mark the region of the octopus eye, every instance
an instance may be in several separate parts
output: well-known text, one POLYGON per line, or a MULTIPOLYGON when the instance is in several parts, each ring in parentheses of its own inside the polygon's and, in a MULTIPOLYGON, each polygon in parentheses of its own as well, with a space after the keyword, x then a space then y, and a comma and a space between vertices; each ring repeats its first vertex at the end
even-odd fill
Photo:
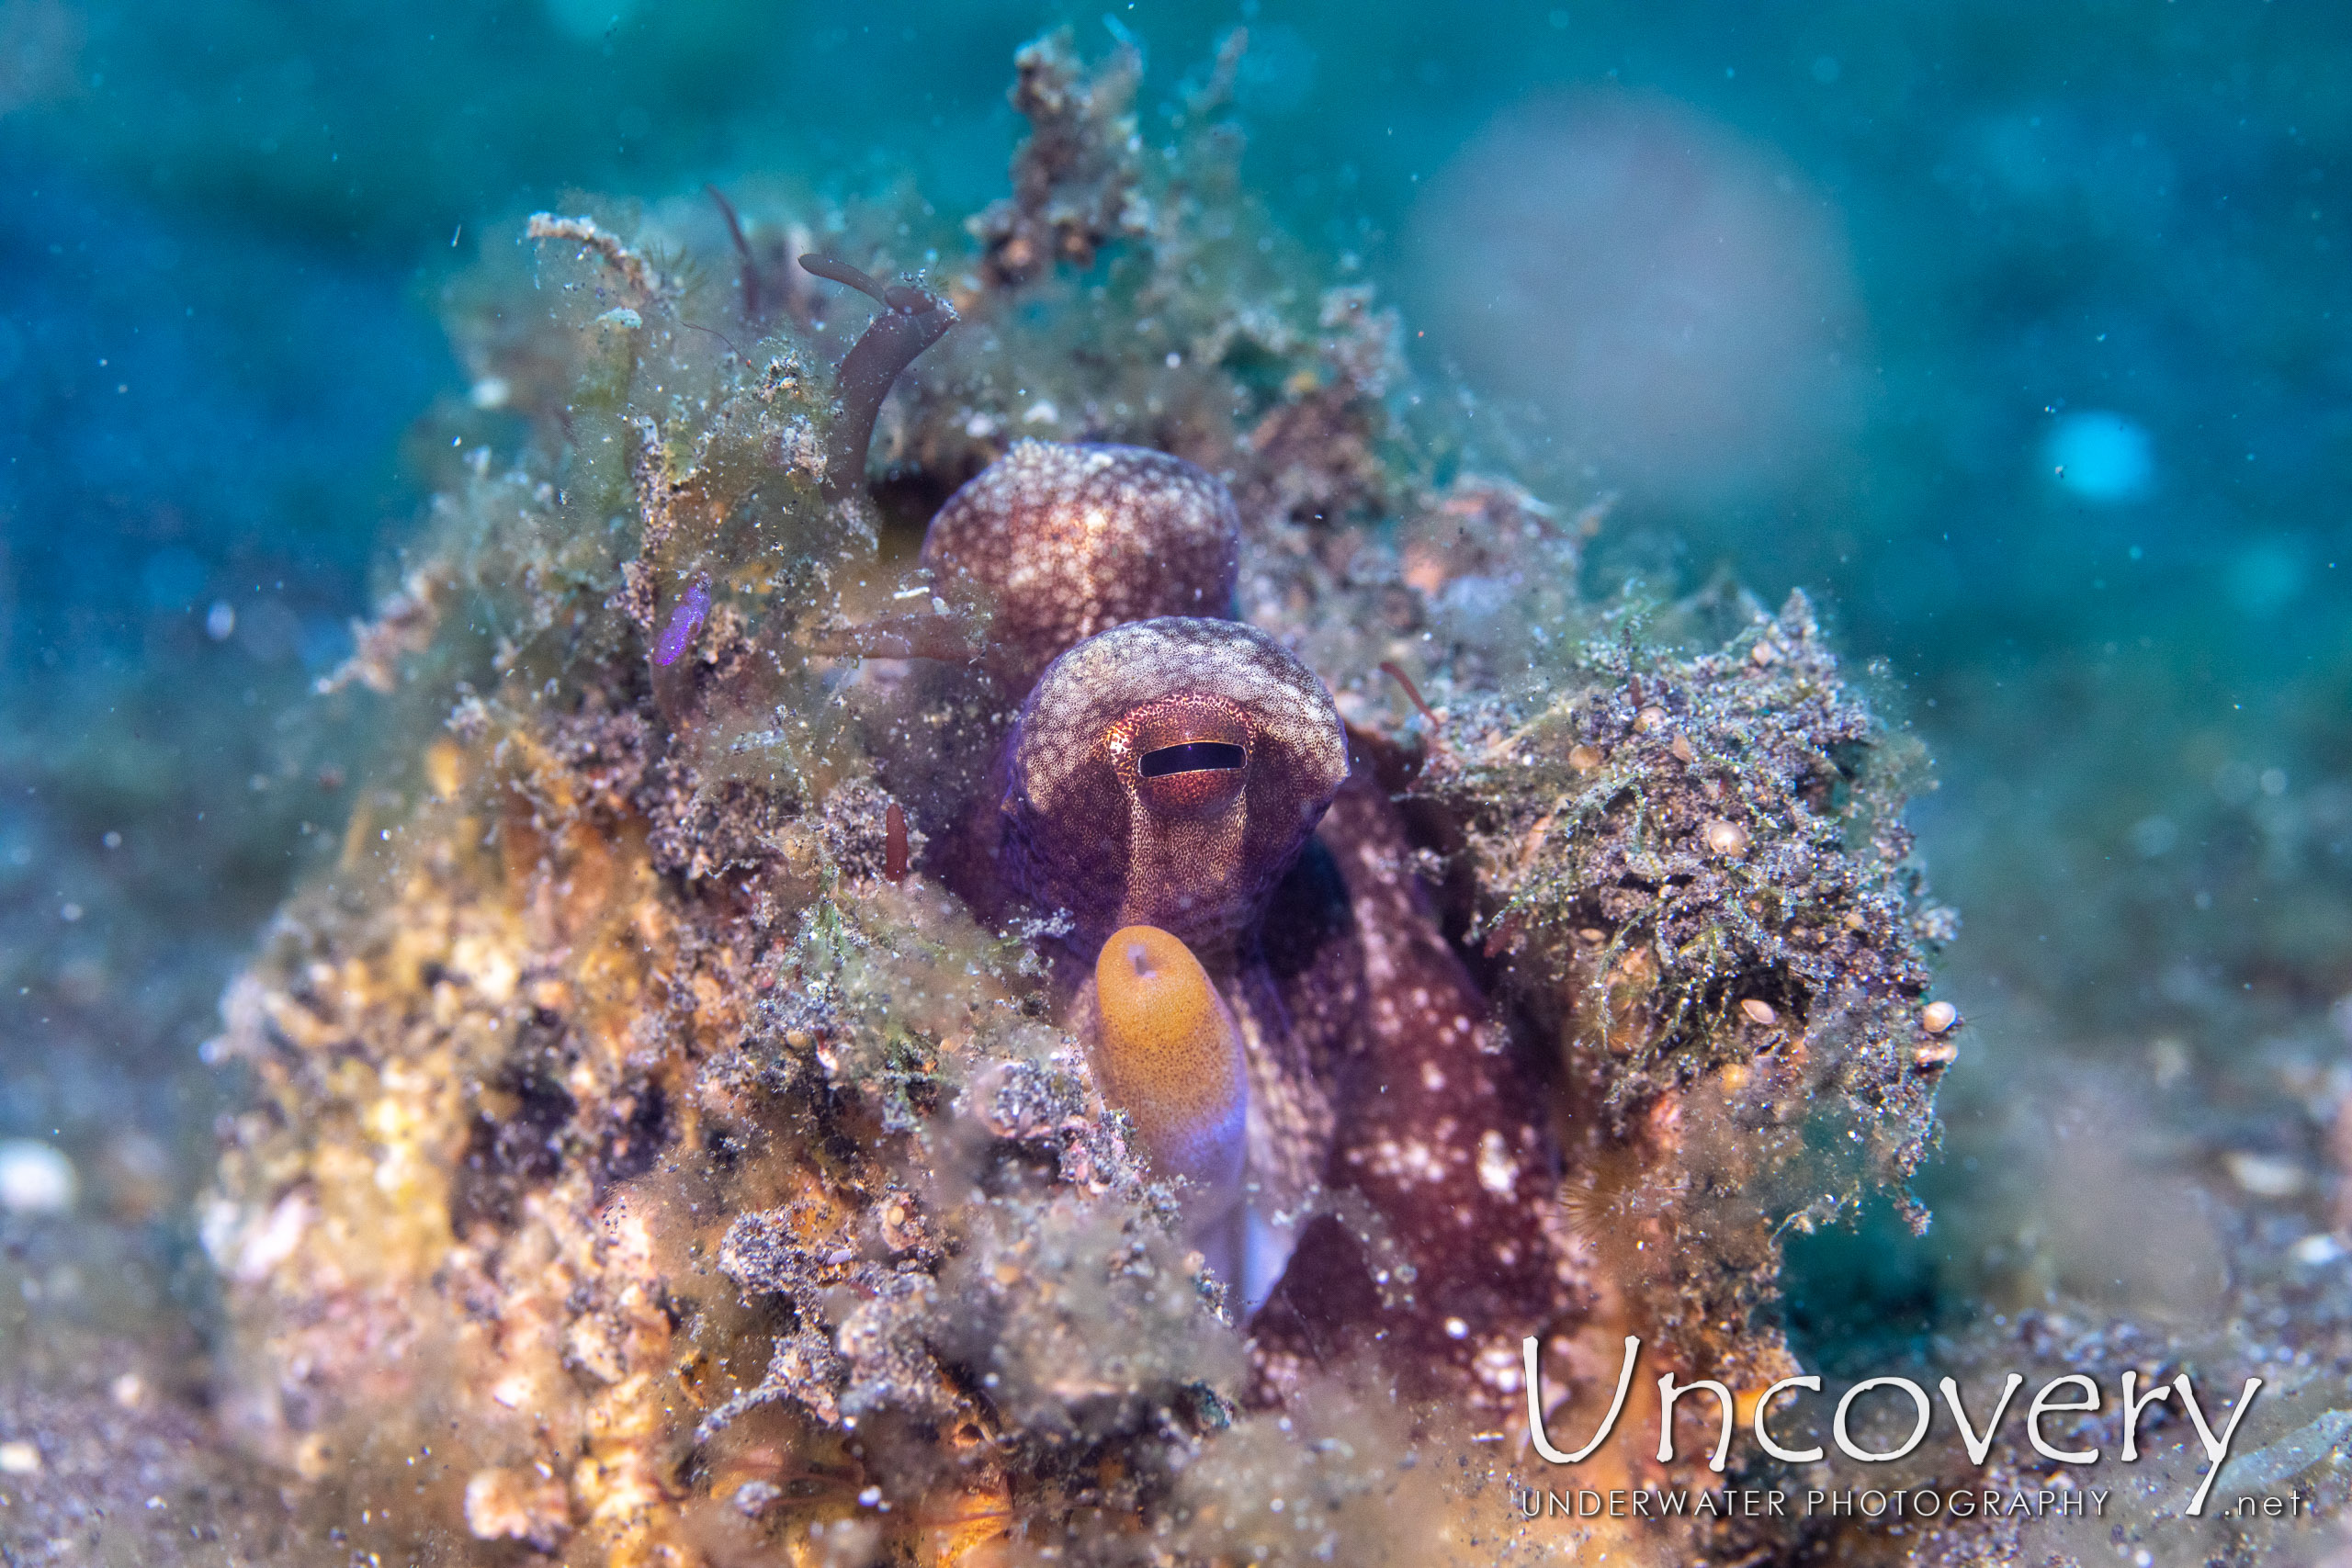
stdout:
POLYGON ((1104 738, 1115 766, 1146 812, 1163 817, 1192 815, 1231 804, 1247 785, 1252 738, 1249 711, 1232 700, 1208 692, 1188 692, 1149 702, 1114 721, 1104 738))
POLYGON ((1049 667, 1023 707, 1008 752, 1006 867, 1014 884, 1040 904, 1071 910, 1085 939, 1124 924, 1159 927, 1205 956, 1227 954, 1261 916, 1266 901, 1329 806, 1347 771, 1343 733, 1330 698, 1314 674, 1263 634, 1233 622, 1170 618, 1123 625, 1077 645, 1049 667))
POLYGON ((1048 662, 1075 643, 1115 625, 1159 616, 1228 616, 1238 583, 1239 519, 1224 483, 1188 461, 1148 449, 1110 445, 1070 445, 1024 440, 949 497, 930 525, 922 557, 942 586, 977 597, 993 609, 989 660, 996 675, 1014 693, 1025 692, 1048 662))

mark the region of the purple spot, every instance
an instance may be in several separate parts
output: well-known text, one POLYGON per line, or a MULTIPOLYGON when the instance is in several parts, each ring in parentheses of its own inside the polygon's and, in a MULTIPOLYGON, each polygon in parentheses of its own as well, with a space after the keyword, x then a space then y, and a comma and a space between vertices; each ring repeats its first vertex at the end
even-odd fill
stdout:
POLYGON ((703 623, 710 605, 707 580, 697 580, 677 603, 656 647, 654 661, 657 666, 672 666, 684 652, 703 623))

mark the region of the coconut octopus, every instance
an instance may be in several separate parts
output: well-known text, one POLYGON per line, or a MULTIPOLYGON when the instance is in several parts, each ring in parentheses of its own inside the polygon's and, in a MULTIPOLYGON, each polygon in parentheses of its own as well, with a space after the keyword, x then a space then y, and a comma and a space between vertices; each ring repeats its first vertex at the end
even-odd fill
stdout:
MULTIPOLYGON (((947 498, 930 523, 922 550, 934 613, 842 629, 820 651, 963 663, 1013 719, 960 800, 936 792, 925 867, 985 915, 1047 914, 1065 1023, 1086 1043, 1105 1101, 1126 1113, 1158 1172, 1181 1180, 1186 1237, 1232 1293, 1250 1337, 1258 1398, 1278 1401, 1314 1368, 1371 1351, 1408 1391, 1501 1411, 1518 1397, 1521 1337, 1559 1317, 1577 1292, 1552 1213, 1560 1162, 1531 1072, 1438 925, 1412 871, 1406 823, 1370 764, 1374 738, 1349 731, 1320 679, 1275 640, 1234 618, 1242 525, 1226 484, 1188 461, 1145 448, 1021 441, 947 498)), ((808 270, 864 289, 884 307, 846 360, 827 490, 857 505, 875 411, 897 374, 946 329, 953 309, 914 286, 883 287, 831 258, 808 258, 808 270)))

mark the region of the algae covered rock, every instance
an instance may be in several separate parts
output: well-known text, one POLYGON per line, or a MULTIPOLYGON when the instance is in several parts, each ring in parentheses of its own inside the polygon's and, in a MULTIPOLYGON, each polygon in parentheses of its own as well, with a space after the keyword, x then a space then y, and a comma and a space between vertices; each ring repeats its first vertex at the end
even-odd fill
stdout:
MULTIPOLYGON (((1871 1183, 1899 1191, 1925 1151, 1951 1021, 1923 1022, 1928 949, 1944 935, 1898 818, 1918 755, 1843 679, 1802 598, 1774 616, 1731 590, 1666 606, 1579 591, 1579 552, 1606 509, 1548 502, 1480 464, 1401 359, 1395 317, 1275 231, 1238 189, 1222 101, 1238 40, 1159 143, 1136 129, 1130 54, 1091 70, 1050 39, 1023 51, 1015 104, 1034 123, 1008 198, 956 234, 910 194, 845 206, 783 194, 533 218, 524 272, 492 264, 452 291, 452 325, 484 413, 407 580, 328 701, 380 703, 386 746, 332 868, 288 905, 230 1002, 221 1050, 255 1085, 225 1149, 206 1235, 229 1294, 221 1397, 242 1438, 299 1476, 306 1508, 358 1549, 582 1562, 1495 1562, 1543 1549, 1502 1507, 1527 1458, 1528 1409, 1593 1398, 1622 1333, 1645 1334, 1663 1365, 1751 1393, 1792 1366, 1772 1312, 1780 1228, 1830 1220, 1871 1183), (1270 1133, 1304 1176, 1251 1196, 1283 1239, 1263 1292, 1186 1244, 1187 1185, 1162 1179, 1091 1066, 1086 932, 1000 857, 1006 748, 1040 660, 1002 658, 1020 586, 915 555, 916 531, 956 488, 1030 437, 1151 448, 1232 496, 1219 591, 1345 726, 1348 777, 1293 864, 1265 867, 1205 961, 1249 1048, 1270 1133), (883 403, 833 371, 875 311, 960 318, 883 403), (942 255, 927 284, 876 285, 876 305, 813 283, 786 258, 822 245, 826 278, 942 255), (1524 1387, 1527 1339, 1566 1382, 1524 1387)), ((1202 811, 1252 745, 1248 720, 1167 745, 1171 810, 1202 811)), ((1638 1556, 1754 1550, 1696 1525, 1621 1544, 1638 1556)))

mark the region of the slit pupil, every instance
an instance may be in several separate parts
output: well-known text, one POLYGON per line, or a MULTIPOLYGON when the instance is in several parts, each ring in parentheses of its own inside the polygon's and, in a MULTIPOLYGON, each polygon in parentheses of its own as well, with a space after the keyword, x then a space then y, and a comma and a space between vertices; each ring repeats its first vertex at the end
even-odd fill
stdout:
POLYGON ((1220 742, 1193 742, 1159 749, 1144 754, 1140 761, 1140 776, 1150 778, 1188 772, 1238 769, 1244 765, 1245 754, 1241 746, 1220 742))

